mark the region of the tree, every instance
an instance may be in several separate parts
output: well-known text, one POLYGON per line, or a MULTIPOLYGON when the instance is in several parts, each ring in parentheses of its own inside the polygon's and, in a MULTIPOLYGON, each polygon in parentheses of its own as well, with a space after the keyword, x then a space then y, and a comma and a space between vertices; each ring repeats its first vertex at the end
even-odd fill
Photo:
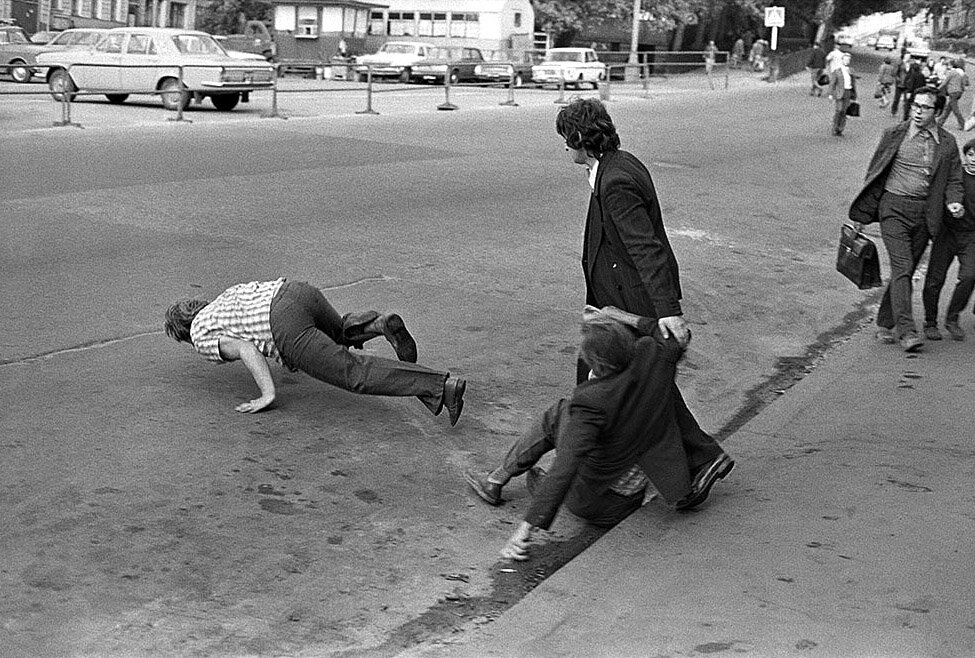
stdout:
POLYGON ((257 20, 267 22, 272 19, 272 5, 264 0, 218 0, 206 7, 199 10, 196 23, 197 29, 214 34, 236 34, 243 33, 246 20, 257 20))
POLYGON ((632 10, 632 0, 533 0, 536 21, 536 25, 544 31, 553 35, 556 44, 568 43, 573 35, 587 26, 591 26, 604 21, 630 17, 632 10))

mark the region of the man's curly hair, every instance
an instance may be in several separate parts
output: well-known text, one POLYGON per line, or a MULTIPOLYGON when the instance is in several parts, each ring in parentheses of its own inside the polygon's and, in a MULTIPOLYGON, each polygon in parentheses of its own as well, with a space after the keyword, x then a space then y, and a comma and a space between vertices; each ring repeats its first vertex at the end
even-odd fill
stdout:
POLYGON ((170 306, 165 315, 165 333, 178 342, 192 343, 190 333, 191 325, 198 312, 210 303, 208 301, 196 299, 179 300, 170 306))
POLYGON ((619 149, 620 139, 612 120, 603 103, 597 99, 585 98, 577 98, 561 109, 556 118, 556 132, 565 139, 566 145, 573 149, 584 150, 597 158, 607 152, 619 149))

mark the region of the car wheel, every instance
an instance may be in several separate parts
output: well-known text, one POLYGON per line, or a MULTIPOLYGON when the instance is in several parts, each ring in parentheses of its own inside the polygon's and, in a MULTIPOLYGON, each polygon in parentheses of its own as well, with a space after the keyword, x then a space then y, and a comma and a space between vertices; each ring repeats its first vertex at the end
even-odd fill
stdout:
POLYGON ((190 103, 191 97, 189 93, 181 88, 179 81, 174 78, 165 78, 158 84, 158 90, 161 91, 161 99, 164 106, 167 110, 175 111, 178 109, 186 110, 190 103))
POLYGON ((129 95, 127 94, 106 94, 106 97, 110 103, 115 104, 120 104, 125 102, 129 95))
POLYGON ((239 93, 230 93, 228 94, 216 94, 211 97, 211 101, 216 109, 222 111, 230 111, 234 109, 239 102, 241 97, 239 93))
POLYGON ((412 73, 411 69, 408 67, 403 69, 399 76, 399 81, 403 83, 409 83, 411 79, 412 73))
POLYGON ((18 83, 26 83, 30 81, 33 75, 33 70, 22 60, 17 60, 10 62, 12 68, 8 69, 13 80, 18 83))
POLYGON ((361 83, 365 83, 368 82, 368 74, 366 73, 358 73, 357 76, 357 81, 361 83))
POLYGON ((457 70, 453 70, 450 74, 450 84, 452 85, 456 85, 459 81, 459 73, 457 70))
POLYGON ((519 73, 516 73, 513 79, 513 85, 516 87, 522 87, 524 84, 523 76, 519 73))
POLYGON ((54 100, 59 101, 67 100, 69 102, 74 100, 77 89, 68 72, 64 69, 55 69, 48 75, 48 84, 54 100))

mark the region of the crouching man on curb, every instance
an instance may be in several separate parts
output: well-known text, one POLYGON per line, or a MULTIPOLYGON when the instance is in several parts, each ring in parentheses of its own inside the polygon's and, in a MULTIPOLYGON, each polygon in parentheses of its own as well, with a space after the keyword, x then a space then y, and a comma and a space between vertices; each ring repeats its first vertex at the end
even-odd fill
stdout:
POLYGON ((641 506, 648 481, 679 510, 692 509, 705 501, 713 484, 731 471, 735 463, 688 413, 678 414, 678 405, 685 404, 675 385, 676 365, 683 352, 675 338, 662 339, 657 320, 633 315, 610 306, 602 309, 587 307, 584 317, 580 350, 585 361, 593 367, 590 379, 577 385, 569 398, 563 398, 546 410, 523 437, 513 445, 500 466, 489 472, 465 472, 465 478, 477 495, 492 506, 502 504, 501 489, 514 477, 527 473, 533 499, 524 519, 500 552, 504 558, 525 561, 534 528, 548 529, 562 503, 577 516, 597 526, 612 527, 641 506), (551 449, 557 452, 549 474, 534 466, 551 449))

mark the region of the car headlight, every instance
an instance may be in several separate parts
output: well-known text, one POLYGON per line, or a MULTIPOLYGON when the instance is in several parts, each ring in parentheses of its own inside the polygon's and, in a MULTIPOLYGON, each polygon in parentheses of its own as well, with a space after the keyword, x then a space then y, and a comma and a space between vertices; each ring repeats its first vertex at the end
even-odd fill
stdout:
POLYGON ((479 76, 480 75, 481 75, 483 70, 481 65, 479 64, 474 67, 474 74, 479 76))

